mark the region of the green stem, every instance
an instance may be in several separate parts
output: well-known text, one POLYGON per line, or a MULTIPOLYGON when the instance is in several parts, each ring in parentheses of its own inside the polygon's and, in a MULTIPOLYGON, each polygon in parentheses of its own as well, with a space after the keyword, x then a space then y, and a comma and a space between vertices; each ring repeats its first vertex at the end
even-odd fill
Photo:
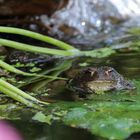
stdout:
POLYGON ((87 56, 100 58, 108 56, 114 53, 116 51, 111 48, 103 48, 90 51, 79 51, 81 50, 77 51, 73 50, 74 51, 68 51, 53 49, 45 48, 37 46, 30 45, 26 44, 13 41, 5 39, 0 39, 0 44, 5 46, 21 50, 26 51, 37 53, 48 54, 54 55, 65 56, 87 56))
POLYGON ((34 74, 24 72, 20 70, 19 70, 12 66, 8 64, 1 60, 0 61, 0 67, 1 67, 7 70, 8 71, 18 74, 21 74, 27 76, 34 76, 34 74))
POLYGON ((10 27, 8 27, 0 26, 0 32, 6 33, 17 34, 22 35, 33 38, 39 40, 49 43, 63 49, 68 50, 78 50, 76 49, 72 46, 68 44, 53 38, 37 33, 23 29, 16 28, 10 27))
POLYGON ((85 56, 98 58, 101 58, 109 56, 113 54, 114 52, 115 54, 115 50, 111 49, 113 48, 105 47, 107 48, 103 48, 89 51, 83 51, 79 52, 80 54, 78 55, 85 56))
POLYGON ((35 104, 25 99, 19 95, 16 94, 12 91, 0 85, 0 91, 7 95, 13 99, 22 103, 30 107, 37 108, 38 108, 40 107, 35 104))
POLYGON ((7 82, 1 79, 0 80, 0 86, 1 86, 6 89, 11 91, 12 93, 17 95, 27 100, 32 101, 35 103, 39 103, 47 105, 50 103, 40 101, 26 93, 19 89, 7 82))
MULTIPOLYGON (((66 67, 68 70, 68 66, 70 68, 72 64, 72 63, 71 59, 70 61, 68 60, 63 61, 65 62, 60 62, 57 66, 52 68, 53 69, 46 70, 41 73, 41 75, 49 74, 50 75, 53 77, 55 77, 53 74, 55 71, 60 71, 64 69, 65 71, 66 67)), ((17 87, 19 88, 27 85, 31 83, 35 83, 43 80, 47 80, 46 79, 45 77, 28 77, 22 81, 24 81, 24 83, 18 84, 17 87)), ((65 79, 63 80, 68 80, 66 79, 65 79)), ((51 78, 53 79, 54 79, 54 78, 51 78)), ((57 79, 56 77, 55 80, 56 79, 57 79)))
POLYGON ((7 70, 8 71, 18 74, 24 75, 25 76, 29 76, 42 77, 52 79, 56 78, 57 79, 61 79, 66 80, 66 78, 56 77, 52 76, 42 75, 34 73, 30 73, 24 72, 20 70, 19 70, 12 66, 8 64, 1 60, 0 61, 0 67, 1 67, 7 70))
MULTIPOLYGON (((54 76, 57 76, 61 74, 59 73, 63 73, 61 72, 65 71, 70 68, 72 64, 72 60, 68 60, 64 61, 61 65, 59 65, 58 69, 52 72, 53 77, 54 76)), ((46 85, 50 82, 54 80, 55 80, 55 78, 53 79, 49 79, 41 81, 36 83, 32 88, 33 91, 37 91, 42 90, 40 89, 46 86, 44 85, 46 85)))
POLYGON ((62 56, 72 56, 76 53, 73 51, 67 51, 55 49, 44 48, 42 47, 30 45, 22 43, 16 42, 17 41, 13 41, 6 39, 0 39, 0 44, 8 47, 20 50, 31 52, 37 53, 48 54, 62 56))
POLYGON ((111 48, 104 48, 88 51, 83 51, 77 50, 79 51, 75 50, 71 51, 67 51, 55 49, 44 48, 42 47, 30 45, 22 43, 20 43, 18 42, 5 39, 0 39, 0 44, 5 46, 21 50, 26 51, 37 53, 48 54, 54 55, 65 56, 86 56, 95 57, 99 58, 106 57, 114 53, 116 51, 111 48))

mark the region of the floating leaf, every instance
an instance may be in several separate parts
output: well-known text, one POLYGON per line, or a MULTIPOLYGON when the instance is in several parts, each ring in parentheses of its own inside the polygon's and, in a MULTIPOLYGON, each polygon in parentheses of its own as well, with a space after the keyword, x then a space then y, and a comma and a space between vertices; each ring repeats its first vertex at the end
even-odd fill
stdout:
POLYGON ((35 114, 32 119, 34 120, 38 120, 37 121, 46 123, 51 124, 52 116, 53 115, 46 115, 41 112, 39 112, 35 114))

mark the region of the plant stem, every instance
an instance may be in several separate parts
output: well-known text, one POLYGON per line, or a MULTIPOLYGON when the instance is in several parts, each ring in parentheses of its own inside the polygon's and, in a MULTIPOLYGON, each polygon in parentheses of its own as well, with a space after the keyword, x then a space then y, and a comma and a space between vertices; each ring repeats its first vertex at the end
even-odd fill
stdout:
MULTIPOLYGON (((55 71, 51 72, 52 77, 53 76, 57 76, 61 74, 59 73, 62 73, 64 71, 65 71, 70 68, 72 64, 72 60, 66 60, 61 64, 59 65, 55 71)), ((33 91, 38 91, 42 89, 44 86, 45 88, 45 84, 46 85, 50 82, 54 80, 55 80, 55 78, 53 79, 48 79, 38 82, 37 83, 33 85, 32 90, 33 91)))
POLYGON ((77 52, 71 51, 67 51, 55 49, 44 48, 42 47, 30 45, 22 43, 16 42, 17 41, 13 41, 6 39, 0 39, 0 44, 8 47, 20 50, 31 52, 37 53, 48 54, 62 56, 72 56, 77 52))
POLYGON ((84 56, 93 57, 97 58, 101 58, 109 56, 113 54, 114 52, 115 54, 115 50, 111 49, 113 48, 105 47, 107 48, 102 48, 94 50, 88 51, 81 51, 79 55, 84 56))
POLYGON ((25 75, 23 76, 28 76, 41 77, 45 78, 54 79, 54 78, 57 79, 66 80, 66 78, 52 76, 46 75, 42 75, 34 73, 30 73, 24 72, 20 70, 19 70, 12 66, 8 64, 1 60, 0 61, 0 67, 1 67, 7 70, 8 71, 18 74, 25 75))
MULTIPOLYGON (((73 60, 71 59, 69 60, 65 60, 59 63, 57 66, 47 70, 46 68, 45 71, 41 72, 41 75, 46 75, 46 74, 51 76, 54 77, 55 77, 53 74, 54 72, 64 70, 64 71, 71 67, 72 65, 73 60)), ((27 85, 31 83, 35 83, 43 80, 47 80, 46 79, 45 77, 28 77, 24 79, 23 78, 24 83, 21 83, 16 86, 17 87, 19 88, 27 85)), ((64 79, 64 80, 68 80, 67 78, 65 79, 63 78, 62 81, 64 79)), ((55 79, 57 79, 56 77, 55 79)), ((58 78, 59 80, 59 77, 58 78)))
POLYGON ((33 38, 39 40, 49 43, 63 49, 68 50, 77 50, 77 49, 70 45, 59 40, 55 39, 51 37, 48 37, 48 36, 37 33, 23 29, 16 28, 12 27, 8 27, 0 26, 0 32, 13 34, 17 34, 22 35, 33 38))
POLYGON ((104 48, 88 51, 73 51, 75 50, 71 51, 67 51, 55 49, 44 48, 42 47, 30 45, 26 44, 13 41, 5 39, 0 39, 0 44, 5 46, 21 50, 26 51, 37 53, 48 54, 55 55, 64 56, 62 57, 67 56, 87 56, 100 58, 108 56, 115 52, 116 51, 111 48, 104 48))
POLYGON ((19 70, 12 66, 4 62, 5 61, 0 60, 0 67, 1 67, 7 70, 8 71, 18 74, 21 74, 27 76, 34 76, 34 74, 29 73, 21 71, 22 70, 19 70))
MULTIPOLYGON (((4 89, 8 91, 8 90, 12 92, 9 92, 15 94, 13 95, 14 99, 17 97, 15 96, 20 97, 25 100, 25 99, 31 102, 33 102, 37 104, 38 103, 39 105, 39 103, 47 105, 50 103, 40 101, 26 93, 19 89, 7 82, 1 79, 0 80, 0 86, 2 86, 1 90, 2 89, 3 91, 4 89)), ((12 96, 10 93, 10 98, 12 96)), ((18 99, 19 98, 16 99, 17 101, 18 99)))
POLYGON ((0 85, 0 91, 4 93, 13 99, 26 105, 30 107, 37 108, 39 108, 39 106, 38 106, 30 101, 29 101, 25 99, 19 95, 16 94, 10 90, 0 85))
POLYGON ((38 108, 40 107, 35 104, 25 99, 19 95, 16 94, 10 90, 0 85, 0 91, 7 95, 13 99, 26 105, 30 107, 37 108, 38 108))

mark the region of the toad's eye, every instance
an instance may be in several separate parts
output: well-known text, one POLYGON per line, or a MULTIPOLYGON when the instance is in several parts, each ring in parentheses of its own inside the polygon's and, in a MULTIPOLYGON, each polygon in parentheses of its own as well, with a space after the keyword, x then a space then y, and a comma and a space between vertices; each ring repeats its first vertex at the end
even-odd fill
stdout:
POLYGON ((86 74, 87 73, 91 74, 92 77, 96 72, 96 69, 94 68, 89 68, 86 70, 86 74))
POLYGON ((108 77, 109 75, 113 70, 114 69, 110 69, 106 71, 105 72, 105 73, 108 77))
POLYGON ((90 73, 92 71, 96 71, 96 68, 92 68, 90 67, 87 69, 90 73))
POLYGON ((91 78, 95 73, 95 71, 91 71, 91 78))
POLYGON ((114 70, 112 69, 110 69, 109 68, 108 73, 110 73, 114 70))

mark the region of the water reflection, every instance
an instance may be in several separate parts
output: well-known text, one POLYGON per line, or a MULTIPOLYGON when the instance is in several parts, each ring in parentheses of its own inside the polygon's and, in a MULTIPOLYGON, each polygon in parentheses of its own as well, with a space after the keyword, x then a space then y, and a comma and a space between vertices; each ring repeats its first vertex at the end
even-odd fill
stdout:
POLYGON ((78 129, 66 126, 60 123, 54 123, 51 125, 44 124, 42 123, 32 122, 16 121, 12 121, 13 124, 21 131, 25 138, 25 140, 66 140, 64 139, 69 140, 99 140, 94 136, 92 135, 88 132, 84 130, 80 129, 78 129))
POLYGON ((80 69, 84 67, 92 67, 109 66, 115 68, 118 72, 126 77, 134 79, 135 77, 136 79, 140 78, 139 72, 140 70, 140 60, 139 62, 140 58, 140 54, 134 53, 120 53, 115 55, 114 55, 108 58, 100 59, 94 58, 96 59, 92 58, 81 58, 75 61, 73 68, 73 69, 77 69, 81 68, 80 69))

